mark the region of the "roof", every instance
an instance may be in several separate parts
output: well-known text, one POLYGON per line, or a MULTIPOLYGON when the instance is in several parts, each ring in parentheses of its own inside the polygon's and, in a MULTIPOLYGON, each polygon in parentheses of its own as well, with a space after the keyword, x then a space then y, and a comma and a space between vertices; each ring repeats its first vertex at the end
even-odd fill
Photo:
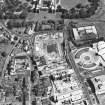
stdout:
POLYGON ((97 37, 97 31, 95 27, 96 26, 83 26, 85 27, 73 28, 73 32, 74 34, 75 40, 79 40, 83 38, 84 37, 86 37, 87 39, 86 35, 87 37, 88 35, 88 39, 95 38, 97 37))
POLYGON ((16 56, 15 59, 26 59, 26 56, 16 56))

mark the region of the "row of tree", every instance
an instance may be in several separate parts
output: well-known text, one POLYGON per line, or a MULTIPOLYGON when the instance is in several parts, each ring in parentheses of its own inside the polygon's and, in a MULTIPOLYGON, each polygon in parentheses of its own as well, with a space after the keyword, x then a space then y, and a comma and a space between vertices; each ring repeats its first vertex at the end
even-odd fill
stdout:
MULTIPOLYGON (((25 19, 27 16, 29 12, 34 12, 35 13, 40 11, 36 9, 38 2, 38 1, 39 0, 35 1, 30 0, 30 4, 31 4, 30 6, 28 2, 22 3, 21 1, 17 0, 5 0, 5 2, 1 8, 0 6, 0 19, 25 19), (33 8, 33 5, 35 5, 35 8, 33 8), (19 14, 18 13, 18 12, 22 12, 19 14), (14 13, 16 13, 17 11, 17 14, 14 13)), ((51 10, 50 11, 51 13, 51 10)))
POLYGON ((4 12, 0 11, 0 19, 25 19, 27 17, 28 13, 29 12, 24 11, 19 15, 17 15, 12 12, 2 13, 4 12))
MULTIPOLYGON (((40 12, 36 9, 38 2, 39 1, 34 1, 34 2, 31 0, 26 1, 29 2, 33 5, 35 5, 35 8, 32 9, 32 6, 29 6, 28 3, 23 3, 18 0, 5 0, 5 3, 0 10, 0 19, 24 19, 27 17, 29 11, 30 12, 40 12), (22 11, 22 13, 18 15, 13 13, 15 12, 19 12, 22 11)), ((56 10, 56 12, 62 12, 62 13, 61 17, 65 19, 66 18, 70 19, 77 18, 87 18, 95 14, 95 12, 97 9, 99 5, 100 0, 89 0, 87 1, 91 3, 90 4, 83 6, 82 4, 78 4, 74 7, 69 10, 67 10, 63 8, 59 5, 58 6, 56 10)), ((48 10, 49 14, 50 13, 54 12, 50 7, 48 10)), ((46 4, 48 5, 48 7, 50 6, 50 2, 46 4)))
POLYGON ((13 19, 11 21, 10 19, 7 23, 7 27, 8 29, 17 28, 30 26, 34 23, 32 21, 30 22, 25 22, 24 20, 20 21, 20 22, 13 19))

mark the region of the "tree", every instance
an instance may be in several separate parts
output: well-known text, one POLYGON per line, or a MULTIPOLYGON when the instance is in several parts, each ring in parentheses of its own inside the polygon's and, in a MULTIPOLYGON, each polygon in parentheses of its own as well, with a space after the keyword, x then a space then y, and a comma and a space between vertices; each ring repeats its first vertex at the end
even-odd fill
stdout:
POLYGON ((39 75, 39 76, 43 75, 41 71, 38 71, 39 75))
POLYGON ((94 10, 98 10, 97 9, 99 5, 98 3, 93 3, 90 5, 92 9, 93 8, 94 10))
POLYGON ((101 1, 99 0, 88 0, 88 2, 94 3, 99 2, 101 1))
POLYGON ((27 8, 28 7, 28 3, 24 3, 22 4, 23 8, 27 8))
POLYGON ((80 9, 82 6, 82 4, 80 3, 76 5, 76 8, 80 9))
POLYGON ((75 8, 71 8, 73 9, 70 9, 71 14, 75 14, 76 13, 76 9, 75 8))
POLYGON ((17 35, 16 37, 15 35, 14 40, 17 41, 18 39, 17 35))
POLYGON ((51 1, 47 1, 47 7, 50 7, 51 3, 51 1))
POLYGON ((4 57, 8 56, 7 55, 7 54, 4 50, 2 53, 1 51, 1 56, 4 57))
POLYGON ((56 11, 57 12, 62 12, 62 8, 61 5, 58 5, 56 11))
POLYGON ((88 0, 88 2, 93 2, 93 0, 88 0))
POLYGON ((32 2, 32 0, 25 0, 28 2, 32 2))
POLYGON ((13 21, 9 20, 7 23, 7 27, 8 29, 12 29, 13 27, 13 21))
POLYGON ((1 41, 0 39, 0 44, 8 44, 9 43, 8 39, 2 39, 1 41))
POLYGON ((51 19, 50 18, 47 22, 50 24, 55 24, 55 21, 51 19))
POLYGON ((9 12, 5 14, 7 20, 8 19, 13 19, 14 15, 12 12, 9 12))
POLYGON ((61 18, 66 19, 70 18, 69 17, 69 16, 68 12, 64 12, 63 14, 62 12, 61 18))
POLYGON ((32 105, 37 105, 36 99, 32 101, 32 105))
POLYGON ((37 66, 36 62, 33 56, 30 57, 31 63, 35 66, 37 66))
POLYGON ((85 18, 89 17, 89 16, 87 12, 88 11, 85 11, 82 7, 79 11, 80 18, 85 18))
POLYGON ((26 84, 26 80, 27 79, 23 78, 22 83, 22 89, 26 88, 27 87, 26 84))
POLYGON ((77 14, 76 15, 76 10, 77 9, 73 8, 69 10, 69 17, 70 19, 75 18, 77 14))
POLYGON ((0 10, 0 19, 3 19, 3 12, 4 11, 0 10))
POLYGON ((64 9, 62 9, 62 13, 68 13, 68 10, 64 9))
POLYGON ((52 74, 51 76, 50 74, 49 79, 54 82, 55 78, 52 74))
POLYGON ((90 7, 87 11, 88 15, 91 16, 95 14, 95 10, 94 7, 90 7))
POLYGON ((27 11, 23 11, 20 15, 20 17, 19 15, 20 19, 25 19, 26 18, 28 14, 27 11))
POLYGON ((88 10, 90 7, 90 5, 85 5, 84 8, 88 10))
POLYGON ((48 10, 48 13, 52 13, 52 9, 50 7, 48 10))
POLYGON ((17 7, 20 3, 21 5, 21 1, 17 0, 9 0, 14 7, 17 7))
MULTIPOLYGON (((0 71, 0 78, 2 75, 2 71, 0 71)), ((0 88, 1 90, 1 85, 0 88)))
POLYGON ((29 6, 28 5, 27 10, 28 12, 32 12, 31 8, 33 7, 29 6))
POLYGON ((8 11, 8 7, 6 5, 2 7, 1 11, 4 13, 6 13, 8 11))
POLYGON ((11 70, 11 60, 7 65, 8 76, 9 74, 10 76, 11 70))
POLYGON ((35 75, 34 76, 34 71, 31 71, 31 82, 34 83, 34 79, 35 75))
POLYGON ((20 96, 16 97, 16 101, 17 100, 20 102, 22 102, 22 98, 23 97, 20 96))
POLYGON ((100 103, 98 98, 96 94, 96 90, 94 85, 90 78, 88 78, 87 81, 88 84, 91 89, 91 91, 95 97, 97 102, 100 103))
POLYGON ((13 95, 16 96, 16 87, 17 86, 13 85, 13 95))
POLYGON ((8 9, 13 9, 14 7, 10 0, 5 0, 5 4, 8 9))
POLYGON ((35 85, 32 90, 33 94, 36 96, 38 96, 38 89, 39 89, 38 85, 35 85))

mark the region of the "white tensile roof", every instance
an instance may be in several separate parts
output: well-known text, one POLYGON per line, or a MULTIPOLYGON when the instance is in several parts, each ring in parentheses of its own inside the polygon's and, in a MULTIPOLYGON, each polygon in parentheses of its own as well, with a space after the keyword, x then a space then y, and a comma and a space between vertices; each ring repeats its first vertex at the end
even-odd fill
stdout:
POLYGON ((98 44, 98 48, 99 50, 98 54, 100 54, 103 58, 104 60, 105 58, 105 42, 104 41, 100 41, 98 44))

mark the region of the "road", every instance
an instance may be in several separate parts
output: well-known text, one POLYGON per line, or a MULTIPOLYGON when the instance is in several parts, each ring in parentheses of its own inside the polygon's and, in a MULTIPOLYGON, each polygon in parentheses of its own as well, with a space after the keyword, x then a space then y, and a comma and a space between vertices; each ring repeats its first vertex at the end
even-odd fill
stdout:
MULTIPOLYGON (((33 65, 32 65, 30 57, 27 55, 27 57, 30 63, 30 68, 31 66, 28 78, 28 80, 29 86, 28 84, 29 88, 29 92, 28 90, 29 96, 29 105, 31 105, 31 90, 32 86, 31 79, 31 72, 33 69, 33 65)), ((31 50, 32 50, 32 49, 31 48, 31 50)), ((32 52, 31 53, 32 55, 32 52)))
POLYGON ((30 76, 28 77, 29 87, 29 93, 28 91, 29 95, 29 105, 31 105, 31 85, 30 76))
POLYGON ((91 99, 89 94, 88 89, 85 84, 83 78, 82 78, 80 73, 79 70, 79 69, 76 64, 73 58, 73 56, 71 52, 69 51, 70 47, 68 43, 68 41, 66 41, 66 50, 67 54, 66 52, 68 59, 69 62, 67 62, 71 65, 72 65, 73 68, 76 74, 78 79, 82 85, 84 92, 89 102, 89 105, 92 105, 91 99))

